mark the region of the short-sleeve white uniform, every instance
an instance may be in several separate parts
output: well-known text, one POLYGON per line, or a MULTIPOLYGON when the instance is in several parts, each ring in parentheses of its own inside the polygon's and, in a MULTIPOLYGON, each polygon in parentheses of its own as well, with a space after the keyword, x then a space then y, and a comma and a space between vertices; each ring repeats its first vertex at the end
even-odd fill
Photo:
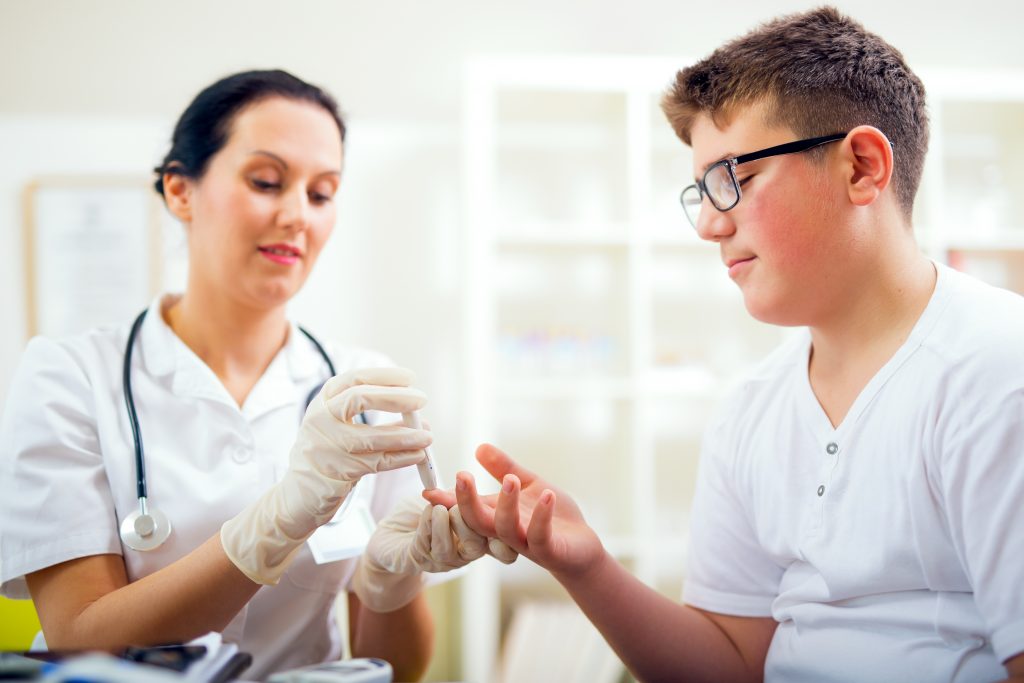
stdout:
POLYGON ((1003 661, 1024 650, 1024 299, 939 265, 935 292, 906 342, 861 392, 838 428, 833 427, 812 392, 808 379, 809 333, 780 348, 733 395, 705 439, 691 529, 690 565, 683 598, 691 605, 723 614, 773 617, 780 623, 767 655, 766 681, 978 682, 1005 679, 1003 661))
MULTIPOLYGON (((149 502, 169 516, 174 532, 159 549, 143 553, 123 547, 118 532, 121 520, 138 508, 132 435, 124 403, 121 372, 129 326, 98 330, 59 341, 37 338, 30 341, 14 377, 0 427, 0 591, 10 597, 28 597, 23 575, 73 558, 112 553, 123 555, 129 581, 139 580, 191 552, 283 476, 309 393, 331 375, 325 362, 310 341, 292 325, 287 342, 239 408, 216 376, 166 325, 159 300, 151 306, 135 343, 132 361, 132 386, 144 445, 149 502)), ((245 676, 259 679, 269 672, 339 657, 342 643, 332 615, 333 597, 348 585, 355 567, 355 558, 317 566, 305 544, 277 586, 263 586, 223 633, 255 658, 245 676)), ((422 491, 415 467, 365 477, 357 489, 378 521, 401 499, 422 491)), ((354 368, 393 365, 385 356, 371 351, 327 348, 338 374, 354 368)))

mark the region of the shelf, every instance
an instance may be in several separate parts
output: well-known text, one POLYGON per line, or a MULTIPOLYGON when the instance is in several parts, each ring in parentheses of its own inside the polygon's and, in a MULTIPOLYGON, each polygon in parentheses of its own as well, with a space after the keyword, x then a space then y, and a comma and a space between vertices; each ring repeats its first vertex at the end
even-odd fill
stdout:
POLYGON ((723 379, 711 372, 705 367, 697 365, 655 369, 646 374, 642 383, 642 390, 645 394, 655 397, 671 397, 701 399, 716 399, 724 396, 723 379))
POLYGON ((634 398, 636 394, 633 382, 627 379, 616 379, 596 377, 559 378, 511 379, 498 379, 495 389, 496 397, 504 399, 559 400, 599 399, 608 400, 626 400, 634 398))
POLYGON ((724 397, 730 383, 729 379, 710 373, 700 367, 681 367, 675 368, 655 369, 645 374, 642 379, 597 377, 593 376, 568 377, 498 378, 495 387, 495 397, 506 399, 562 400, 588 399, 630 400, 645 396, 653 398, 673 398, 714 401, 724 397))
POLYGON ((499 248, 527 249, 532 248, 564 248, 573 249, 593 247, 600 248, 624 248, 630 245, 631 241, 627 233, 628 227, 624 224, 564 223, 550 222, 552 223, 535 223, 517 226, 516 234, 510 234, 509 228, 500 229, 495 241, 499 248))
POLYGON ((1015 229, 1007 229, 984 235, 969 236, 967 235, 954 237, 945 242, 944 246, 947 251, 990 251, 994 252, 1007 251, 1013 252, 1024 251, 1024 227, 1015 229))

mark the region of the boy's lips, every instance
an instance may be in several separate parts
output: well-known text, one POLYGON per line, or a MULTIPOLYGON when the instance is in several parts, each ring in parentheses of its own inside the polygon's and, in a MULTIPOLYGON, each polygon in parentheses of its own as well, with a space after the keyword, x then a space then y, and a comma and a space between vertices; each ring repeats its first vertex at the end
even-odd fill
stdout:
POLYGON ((753 260, 756 257, 752 256, 747 256, 745 257, 730 257, 723 259, 725 264, 727 268, 731 268, 735 265, 742 262, 753 260))
POLYGON ((757 258, 754 256, 748 256, 746 257, 733 257, 725 258, 724 262, 728 269, 729 275, 732 279, 736 277, 751 263, 757 258))

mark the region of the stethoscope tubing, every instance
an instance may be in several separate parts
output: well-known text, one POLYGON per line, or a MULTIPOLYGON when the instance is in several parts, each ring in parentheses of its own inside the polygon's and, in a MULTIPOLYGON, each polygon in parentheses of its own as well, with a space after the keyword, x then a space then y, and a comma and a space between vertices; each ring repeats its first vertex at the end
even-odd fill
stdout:
POLYGON ((143 445, 131 385, 131 361, 135 338, 148 312, 148 309, 142 311, 134 321, 127 341, 123 369, 123 381, 124 397, 134 444, 137 498, 142 499, 148 498, 143 445))
MULTIPOLYGON (((139 509, 126 516, 120 528, 121 540, 130 548, 141 551, 152 550, 161 545, 171 533, 171 524, 164 514, 148 503, 148 494, 143 441, 131 385, 131 361, 136 338, 148 312, 147 308, 139 314, 132 324, 126 345, 123 369, 123 383, 124 399, 132 435, 136 481, 136 487, 139 509)), ((306 329, 300 326, 299 330, 315 347, 324 360, 332 377, 337 374, 330 357, 320 342, 306 329)), ((321 383, 312 390, 305 401, 306 409, 325 384, 321 383)), ((358 417, 363 424, 367 424, 366 415, 361 413, 358 417)))

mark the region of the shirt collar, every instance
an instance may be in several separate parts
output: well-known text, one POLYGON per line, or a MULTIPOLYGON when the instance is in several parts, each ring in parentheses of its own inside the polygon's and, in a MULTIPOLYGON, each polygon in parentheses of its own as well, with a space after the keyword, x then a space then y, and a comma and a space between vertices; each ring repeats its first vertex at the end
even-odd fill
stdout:
MULTIPOLYGON (((151 302, 140 330, 137 352, 148 374, 155 377, 174 376, 175 393, 223 399, 235 404, 214 374, 180 339, 166 322, 162 312, 181 298, 179 294, 161 294, 151 302)), ((330 374, 325 362, 313 343, 304 335, 293 321, 289 321, 289 334, 284 346, 275 357, 246 400, 243 410, 247 417, 252 417, 294 400, 296 386, 307 392, 309 383, 318 378, 326 380, 330 374)))
POLYGON ((146 372, 152 376, 165 376, 171 374, 176 368, 176 354, 172 351, 175 347, 175 343, 182 344, 163 318, 162 310, 180 299, 180 295, 170 294, 163 294, 154 298, 147 309, 147 314, 139 333, 139 345, 146 372))

